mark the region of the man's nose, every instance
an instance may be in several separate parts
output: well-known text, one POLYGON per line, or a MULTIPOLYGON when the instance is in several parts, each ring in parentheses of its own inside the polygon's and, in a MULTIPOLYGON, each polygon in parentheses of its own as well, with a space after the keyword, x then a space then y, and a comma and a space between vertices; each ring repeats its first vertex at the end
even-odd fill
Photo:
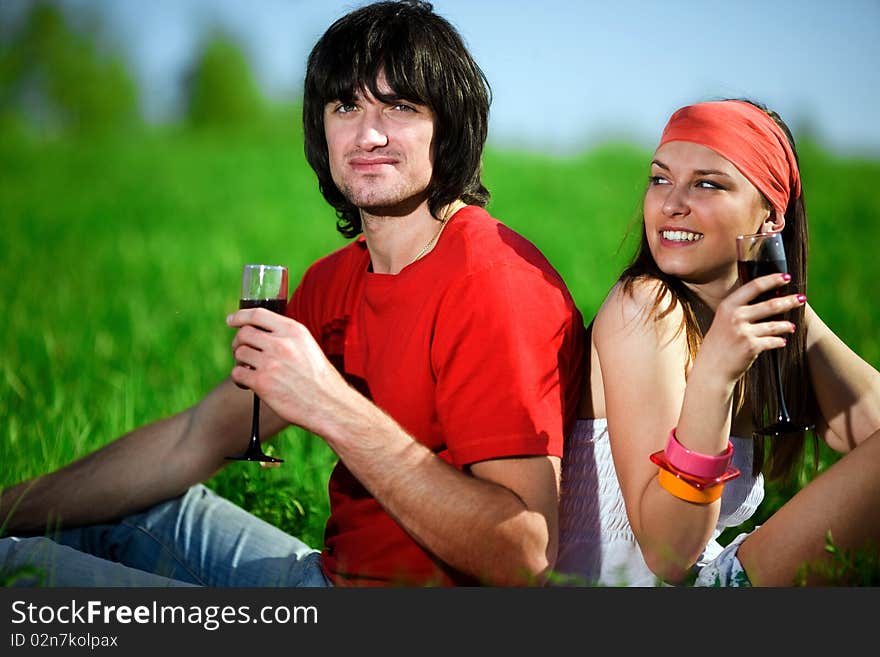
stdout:
POLYGON ((370 108, 365 111, 361 120, 357 136, 358 147, 364 150, 370 150, 388 145, 388 137, 383 117, 380 111, 370 108))

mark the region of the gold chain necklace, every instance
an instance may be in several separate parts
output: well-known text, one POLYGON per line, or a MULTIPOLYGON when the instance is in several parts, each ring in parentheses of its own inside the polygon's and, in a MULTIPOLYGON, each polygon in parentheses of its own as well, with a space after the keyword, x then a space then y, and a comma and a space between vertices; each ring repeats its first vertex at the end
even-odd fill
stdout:
POLYGON ((435 243, 438 239, 444 228, 449 218, 448 214, 441 220, 439 229, 437 231, 425 246, 420 251, 408 264, 412 264, 423 257, 435 243))

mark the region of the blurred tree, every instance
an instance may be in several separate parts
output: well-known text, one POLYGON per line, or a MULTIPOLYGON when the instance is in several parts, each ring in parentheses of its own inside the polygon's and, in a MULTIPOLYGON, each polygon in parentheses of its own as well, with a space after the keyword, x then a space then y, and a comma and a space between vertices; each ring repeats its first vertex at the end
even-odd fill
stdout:
POLYGON ((241 48, 229 37, 221 33, 216 33, 210 37, 195 63, 184 78, 184 93, 187 119, 190 124, 201 127, 214 126, 226 128, 251 126, 265 119, 266 106, 241 48))
POLYGON ((86 37, 74 33, 68 26, 63 13, 49 2, 37 2, 32 5, 20 30, 15 33, 0 53, 0 114, 20 113, 27 123, 45 132, 60 131, 86 132, 127 126, 139 120, 137 104, 137 89, 121 60, 112 54, 99 52, 93 34, 86 37))

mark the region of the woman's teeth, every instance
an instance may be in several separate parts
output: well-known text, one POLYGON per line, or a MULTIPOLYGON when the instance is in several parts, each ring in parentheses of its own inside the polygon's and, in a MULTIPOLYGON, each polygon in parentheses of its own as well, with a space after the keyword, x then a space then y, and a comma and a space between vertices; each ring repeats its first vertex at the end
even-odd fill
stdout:
POLYGON ((697 241, 703 238, 703 234, 686 231, 661 231, 661 236, 665 239, 671 241, 676 241, 680 242, 685 241, 697 241))

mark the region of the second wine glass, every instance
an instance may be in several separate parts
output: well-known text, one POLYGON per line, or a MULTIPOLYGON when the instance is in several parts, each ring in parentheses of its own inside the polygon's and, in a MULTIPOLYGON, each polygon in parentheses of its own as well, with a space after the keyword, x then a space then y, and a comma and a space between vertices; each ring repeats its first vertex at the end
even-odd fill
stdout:
MULTIPOLYGON (((241 294, 239 308, 266 308, 280 314, 285 314, 288 295, 288 270, 285 266, 257 264, 248 264, 243 267, 241 294)), ((259 434, 260 397, 254 392, 253 397, 253 407, 250 439, 245 451, 241 455, 225 457, 229 460, 255 461, 267 463, 280 463, 284 460, 265 454, 262 449, 259 434)))
MULTIPOLYGON (((789 273, 781 232, 767 232, 740 236, 736 237, 737 245, 738 271, 740 281, 744 284, 758 277, 775 273, 789 273)), ((774 372, 777 407, 777 417, 775 422, 755 430, 761 435, 774 436, 798 433, 812 429, 813 425, 808 422, 792 419, 787 408, 781 372, 779 349, 773 349, 770 354, 774 372)), ((781 287, 760 296, 752 302, 757 303, 781 294, 781 287)))

